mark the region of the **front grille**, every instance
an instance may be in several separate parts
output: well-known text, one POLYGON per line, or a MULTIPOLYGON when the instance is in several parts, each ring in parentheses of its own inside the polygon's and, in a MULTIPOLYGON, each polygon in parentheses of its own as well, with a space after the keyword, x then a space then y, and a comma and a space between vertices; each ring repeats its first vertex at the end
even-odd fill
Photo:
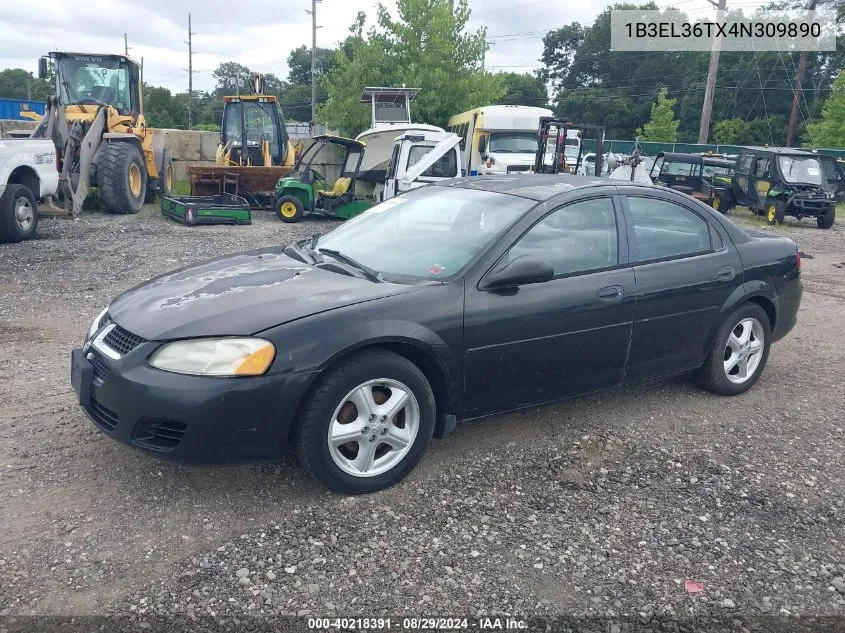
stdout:
POLYGON ((182 422, 167 420, 153 419, 145 421, 138 429, 134 443, 143 447, 161 451, 168 451, 173 449, 180 443, 184 436, 186 431, 186 424, 182 422))
POLYGON ((93 376, 103 382, 111 373, 111 368, 101 356, 97 353, 92 352, 90 361, 93 367, 93 376))
POLYGON ((146 341, 141 337, 137 336, 117 325, 108 333, 104 340, 107 345, 117 351, 122 357, 146 341))
POLYGON ((507 173, 526 172, 530 171, 531 166, 527 165, 513 165, 507 167, 507 173))
POLYGON ((113 431, 118 422, 118 415, 94 399, 93 394, 90 399, 89 412, 91 416, 100 428, 107 432, 113 431))

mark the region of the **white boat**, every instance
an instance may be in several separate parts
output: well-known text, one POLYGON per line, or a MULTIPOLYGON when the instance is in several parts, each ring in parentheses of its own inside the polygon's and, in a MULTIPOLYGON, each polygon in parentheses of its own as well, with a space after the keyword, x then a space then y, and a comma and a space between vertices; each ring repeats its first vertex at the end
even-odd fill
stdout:
POLYGON ((371 127, 357 136, 356 140, 365 143, 366 147, 358 179, 372 183, 381 184, 385 182, 388 166, 396 137, 407 133, 446 132, 443 128, 431 125, 411 122, 410 111, 410 103, 420 90, 415 88, 366 87, 361 94, 361 102, 371 104, 371 127))

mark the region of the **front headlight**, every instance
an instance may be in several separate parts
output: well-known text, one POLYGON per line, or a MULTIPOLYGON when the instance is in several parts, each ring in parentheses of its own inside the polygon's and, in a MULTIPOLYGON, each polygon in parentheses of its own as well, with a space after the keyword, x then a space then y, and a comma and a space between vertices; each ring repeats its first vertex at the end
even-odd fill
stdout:
POLYGON ((107 314, 108 310, 108 306, 96 316, 88 330, 86 334, 84 342, 88 342, 100 328, 102 322, 107 314))
POLYGON ((151 366, 165 371, 202 376, 255 376, 264 374, 275 357, 275 347, 271 342, 258 338, 221 337, 185 340, 165 344, 154 353, 148 361, 151 366))

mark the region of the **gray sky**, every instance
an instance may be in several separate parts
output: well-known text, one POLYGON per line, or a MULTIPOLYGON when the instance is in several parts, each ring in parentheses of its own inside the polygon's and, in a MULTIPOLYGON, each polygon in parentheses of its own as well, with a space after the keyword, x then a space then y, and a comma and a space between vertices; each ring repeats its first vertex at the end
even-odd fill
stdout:
MULTIPOLYGON (((310 46, 310 0, 130 0, 91 0, 81 3, 64 0, 0 0, 0 69, 18 67, 37 72, 37 58, 51 50, 117 54, 124 51, 123 33, 128 32, 130 55, 138 59, 144 57, 144 81, 179 91, 187 89, 187 15, 191 12, 194 38, 194 89, 210 90, 215 86, 211 74, 220 62, 234 60, 258 71, 274 73, 284 79, 287 74, 286 59, 290 50, 302 45, 310 46)), ((575 3, 558 0, 471 0, 473 27, 486 25, 492 45, 487 55, 488 68, 526 73, 539 66, 544 32, 575 20, 588 23, 609 4, 606 0, 584 0, 575 3)), ((318 46, 332 46, 345 38, 358 10, 365 11, 371 24, 375 17, 376 0, 322 0, 318 6, 318 46)), ((705 0, 659 0, 658 4, 676 6, 699 18, 709 5, 705 0)), ((393 9, 393 0, 384 3, 393 9)))

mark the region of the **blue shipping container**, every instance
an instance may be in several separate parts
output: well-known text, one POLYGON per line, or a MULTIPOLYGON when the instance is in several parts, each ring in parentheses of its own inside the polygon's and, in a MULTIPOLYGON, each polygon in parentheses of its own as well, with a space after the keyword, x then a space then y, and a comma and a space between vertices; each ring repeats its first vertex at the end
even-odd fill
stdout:
POLYGON ((28 120, 24 117, 20 116, 20 111, 31 111, 43 115, 45 111, 46 104, 44 102, 10 99, 0 98, 0 120, 28 120))

